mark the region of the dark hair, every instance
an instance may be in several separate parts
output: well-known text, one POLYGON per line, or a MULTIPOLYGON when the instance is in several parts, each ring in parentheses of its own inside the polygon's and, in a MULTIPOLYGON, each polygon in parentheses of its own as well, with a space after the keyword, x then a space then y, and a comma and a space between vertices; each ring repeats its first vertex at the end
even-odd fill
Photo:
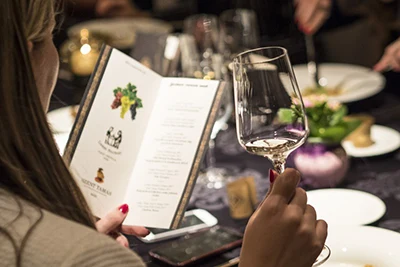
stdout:
POLYGON ((0 188, 30 202, 36 206, 82 224, 94 228, 94 219, 82 194, 59 153, 48 125, 35 82, 27 46, 27 40, 40 44, 43 31, 46 31, 55 14, 55 0, 0 0, 0 56, 2 60, 0 67, 0 188))

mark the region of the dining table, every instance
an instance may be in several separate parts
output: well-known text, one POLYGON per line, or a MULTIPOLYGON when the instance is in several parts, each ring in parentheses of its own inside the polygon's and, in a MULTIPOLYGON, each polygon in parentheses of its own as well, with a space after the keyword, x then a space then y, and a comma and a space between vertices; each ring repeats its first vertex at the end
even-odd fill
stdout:
MULTIPOLYGON (((370 225, 400 232, 400 151, 395 151, 388 154, 373 157, 357 158, 350 158, 350 167, 344 179, 337 187, 352 189, 368 192, 382 199, 386 205, 386 212, 383 217, 370 225)), ((234 120, 231 121, 226 129, 219 133, 216 140, 215 159, 215 166, 227 169, 231 180, 241 177, 254 177, 256 185, 258 199, 260 200, 267 194, 269 187, 268 171, 273 166, 267 159, 247 153, 240 145, 237 140, 234 120)), ((202 208, 208 211, 218 219, 218 224, 244 232, 248 219, 233 219, 230 214, 228 197, 225 187, 217 189, 211 189, 200 184, 195 187, 191 198, 189 202, 188 209, 202 208)), ((378 94, 367 99, 347 104, 350 114, 366 113, 374 117, 376 124, 387 126, 400 131, 400 93, 394 93, 384 89, 378 94)), ((78 104, 85 88, 80 84, 69 80, 59 79, 56 86, 50 105, 50 111, 66 106, 78 104)), ((171 240, 151 244, 145 243, 133 236, 127 236, 131 249, 141 256, 147 266, 167 266, 160 262, 151 258, 148 251, 171 240)), ((195 266, 216 266, 238 256, 241 248, 237 248, 223 254, 211 257, 203 261, 195 266)), ((301 184, 307 190, 316 189, 301 184)))

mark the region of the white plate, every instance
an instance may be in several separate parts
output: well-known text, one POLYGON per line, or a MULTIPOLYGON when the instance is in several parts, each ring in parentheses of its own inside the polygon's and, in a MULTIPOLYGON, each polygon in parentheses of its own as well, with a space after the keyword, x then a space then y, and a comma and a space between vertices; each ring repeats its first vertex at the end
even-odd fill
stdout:
POLYGON ((341 227, 328 227, 328 236, 326 244, 331 250, 331 256, 325 264, 321 265, 321 267, 365 267, 367 263, 375 267, 400 267, 400 235, 399 233, 379 228, 367 226, 343 226, 341 227))
MULTIPOLYGON (((365 67, 354 65, 329 63, 319 64, 320 77, 326 79, 326 87, 334 87, 344 79, 347 81, 343 85, 344 92, 337 96, 329 96, 329 100, 333 100, 345 103, 361 100, 372 96, 380 92, 383 88, 385 84, 385 79, 383 75, 365 67)), ((308 87, 313 87, 313 82, 308 74, 307 65, 297 65, 293 67, 301 91, 308 87)))
POLYGON ((132 48, 135 41, 135 32, 156 33, 168 33, 172 32, 173 28, 170 24, 160 20, 145 18, 119 18, 117 19, 100 19, 88 21, 75 25, 68 29, 68 35, 72 36, 76 34, 79 34, 80 30, 84 28, 90 31, 101 33, 111 37, 111 41, 110 45, 117 48, 121 49, 132 48))
POLYGON ((354 146, 350 141, 346 141, 342 142, 342 145, 346 151, 349 156, 358 157, 368 157, 381 155, 386 154, 392 152, 396 150, 400 147, 400 133, 393 129, 388 127, 377 125, 373 125, 371 128, 371 138, 375 143, 369 147, 361 148, 354 147, 354 146))
POLYGON ((383 201, 374 195, 361 191, 346 189, 322 189, 318 190, 307 191, 308 203, 314 207, 317 213, 318 219, 323 219, 330 225, 363 225, 373 223, 382 217, 386 211, 386 207, 383 201))
POLYGON ((52 111, 47 114, 47 118, 51 128, 54 133, 67 133, 71 130, 75 120, 75 118, 73 115, 73 108, 77 109, 77 106, 69 106, 58 109, 52 111))
POLYGON ((61 133, 63 134, 58 134, 54 135, 54 138, 56 142, 57 146, 59 149, 60 154, 63 155, 65 148, 69 138, 69 133, 61 133))

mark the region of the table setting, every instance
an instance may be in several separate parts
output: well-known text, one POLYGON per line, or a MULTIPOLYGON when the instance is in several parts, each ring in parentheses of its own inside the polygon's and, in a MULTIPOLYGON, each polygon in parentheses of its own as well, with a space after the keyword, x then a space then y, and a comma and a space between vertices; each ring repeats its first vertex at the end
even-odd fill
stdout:
MULTIPOLYGON (((308 63, 292 66, 285 47, 271 47, 259 48, 258 30, 255 24, 255 13, 247 9, 226 10, 220 17, 205 14, 189 17, 183 23, 183 33, 173 33, 172 26, 162 21, 143 19, 137 20, 91 21, 69 28, 70 37, 87 33, 86 39, 93 38, 88 33, 99 33, 109 37, 101 39, 144 61, 139 52, 135 54, 135 42, 140 42, 144 31, 171 37, 168 46, 167 37, 160 43, 161 58, 168 59, 168 74, 183 77, 223 80, 226 84, 224 99, 212 131, 206 155, 187 209, 205 209, 218 219, 218 225, 229 227, 243 233, 249 216, 234 217, 229 186, 244 178, 251 178, 257 203, 263 199, 270 187, 268 169, 275 169, 279 174, 286 168, 296 168, 302 173, 302 180, 299 185, 307 191, 309 204, 314 206, 320 219, 326 220, 329 226, 329 233, 322 253, 313 266, 340 267, 400 267, 400 167, 400 97, 385 91, 385 79, 383 74, 361 66, 338 63, 319 63, 313 52, 308 50, 308 63)), ((96 48, 88 41, 71 47, 71 39, 63 48, 65 52, 64 70, 72 75, 62 76, 62 71, 47 117, 59 149, 62 154, 74 123, 83 89, 82 81, 75 78, 80 75, 74 66, 72 53, 77 51, 83 55, 94 52, 96 48)), ((166 266, 149 256, 148 252, 166 241, 149 244, 129 235, 130 247, 142 257, 148 266, 166 266)), ((201 266, 236 266, 224 264, 239 256, 241 249, 237 248, 202 261, 201 266)), ((306 47, 313 41, 306 37, 306 47)), ((95 65, 90 65, 90 73, 95 65)))

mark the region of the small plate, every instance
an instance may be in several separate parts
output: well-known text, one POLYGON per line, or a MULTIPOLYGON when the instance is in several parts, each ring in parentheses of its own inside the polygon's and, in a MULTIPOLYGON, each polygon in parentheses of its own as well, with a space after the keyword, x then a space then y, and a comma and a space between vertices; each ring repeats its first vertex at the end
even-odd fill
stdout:
POLYGON ((364 267, 368 266, 379 267, 400 267, 400 234, 396 232, 391 231, 380 228, 367 226, 343 226, 339 227, 328 227, 328 237, 326 241, 327 246, 329 246, 332 252, 331 256, 326 263, 321 266, 325 267, 364 267))
MULTIPOLYGON (((365 67, 347 64, 325 63, 319 65, 319 69, 320 77, 324 79, 327 87, 333 88, 341 82, 343 91, 341 94, 334 96, 329 96, 328 99, 343 103, 347 103, 361 100, 372 96, 380 92, 384 87, 385 83, 385 79, 383 75, 365 67)), ((308 87, 312 87, 314 83, 311 79, 308 72, 307 65, 295 65, 293 68, 301 91, 308 87)))
POLYGON ((68 106, 66 107, 54 110, 48 113, 47 116, 49 124, 54 136, 55 141, 59 149, 62 156, 69 138, 69 135, 75 121, 75 118, 73 114, 77 112, 79 106, 68 106))
POLYGON ((110 45, 119 49, 125 49, 132 48, 135 42, 136 32, 155 33, 170 33, 173 29, 172 25, 160 20, 145 18, 118 18, 114 19, 97 19, 79 23, 68 29, 68 35, 73 36, 79 33, 81 29, 87 29, 91 31, 103 34, 111 38, 110 45))
POLYGON ((361 191, 346 189, 320 189, 307 192, 308 199, 308 203, 314 207, 317 213, 318 219, 323 219, 330 225, 364 225, 372 223, 381 218, 386 213, 386 207, 383 201, 374 195, 361 191))
POLYGON ((369 157, 381 155, 386 154, 392 152, 396 150, 400 147, 400 133, 393 129, 388 127, 377 125, 373 125, 371 128, 371 138, 375 143, 369 147, 361 148, 354 147, 354 146, 350 141, 346 141, 342 142, 342 145, 346 151, 349 156, 356 157, 369 157))
POLYGON ((75 121, 74 113, 76 113, 78 108, 78 106, 69 106, 58 109, 52 111, 47 114, 47 118, 50 125, 52 131, 56 134, 69 133, 71 130, 75 121))

